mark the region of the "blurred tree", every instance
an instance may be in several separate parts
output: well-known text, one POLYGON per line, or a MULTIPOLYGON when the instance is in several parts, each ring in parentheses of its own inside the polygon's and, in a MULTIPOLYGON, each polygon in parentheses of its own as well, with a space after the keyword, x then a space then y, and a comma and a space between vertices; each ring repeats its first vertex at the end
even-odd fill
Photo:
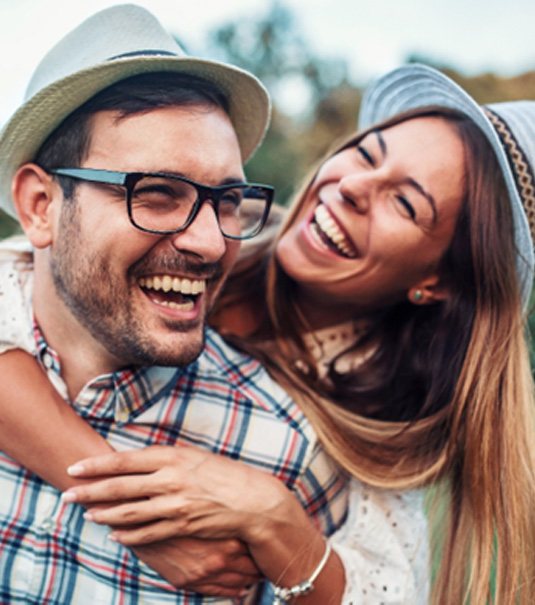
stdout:
POLYGON ((439 63, 422 54, 412 54, 407 57, 407 62, 415 62, 427 64, 440 70, 455 81, 481 104, 503 101, 509 101, 535 98, 535 70, 518 75, 507 77, 500 76, 493 73, 485 73, 474 76, 466 76, 450 65, 439 63))
POLYGON ((302 132, 296 144, 302 159, 305 170, 329 149, 333 147, 339 139, 346 136, 356 129, 358 112, 361 99, 361 91, 345 79, 323 95, 315 107, 312 118, 302 132))
POLYGON ((271 5, 266 14, 254 19, 243 19, 224 24, 210 33, 210 54, 255 73, 263 82, 271 93, 274 105, 273 120, 263 146, 247 166, 249 179, 269 182, 276 187, 278 203, 286 203, 294 187, 315 161, 332 143, 333 139, 354 128, 360 94, 349 82, 346 60, 318 57, 301 35, 293 14, 276 0, 271 5), (288 106, 288 97, 293 97, 293 106, 302 106, 298 112, 288 106))

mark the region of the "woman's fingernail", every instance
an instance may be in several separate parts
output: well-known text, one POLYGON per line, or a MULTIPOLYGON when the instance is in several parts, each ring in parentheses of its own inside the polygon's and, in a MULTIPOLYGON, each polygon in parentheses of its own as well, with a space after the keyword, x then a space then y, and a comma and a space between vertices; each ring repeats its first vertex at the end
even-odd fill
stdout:
POLYGON ((72 465, 67 468, 67 473, 72 476, 76 476, 84 473, 84 467, 82 464, 76 463, 77 464, 72 465))
POLYGON ((93 521, 94 519, 94 515, 90 512, 86 511, 83 515, 83 518, 88 521, 93 521))
POLYGON ((62 493, 61 498, 63 502, 75 502, 76 500, 76 493, 71 491, 66 491, 62 493))
POLYGON ((118 538, 116 534, 112 532, 111 532, 107 535, 107 539, 114 542, 118 542, 118 538))

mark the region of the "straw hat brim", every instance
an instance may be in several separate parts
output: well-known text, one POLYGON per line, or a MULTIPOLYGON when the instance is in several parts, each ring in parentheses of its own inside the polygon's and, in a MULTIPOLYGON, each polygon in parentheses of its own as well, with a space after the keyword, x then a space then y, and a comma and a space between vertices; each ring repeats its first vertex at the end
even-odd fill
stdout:
POLYGON ((19 108, 5 126, 0 135, 0 204, 3 210, 16 217, 11 192, 11 183, 16 170, 24 163, 32 160, 42 144, 67 116, 96 94, 112 84, 131 76, 151 72, 164 71, 200 77, 214 83, 227 97, 229 105, 229 115, 236 132, 244 163, 248 160, 261 142, 269 125, 270 103, 268 93, 255 77, 238 68, 217 62, 190 57, 146 56, 137 56, 118 59, 78 71, 43 88, 19 108))

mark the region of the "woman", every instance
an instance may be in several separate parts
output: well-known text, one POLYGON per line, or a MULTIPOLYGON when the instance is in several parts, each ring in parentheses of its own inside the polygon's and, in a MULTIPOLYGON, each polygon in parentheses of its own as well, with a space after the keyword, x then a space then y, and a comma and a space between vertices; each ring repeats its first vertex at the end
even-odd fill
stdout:
MULTIPOLYGON (((331 554, 290 495, 270 478, 189 448, 172 451, 156 449, 86 461, 70 470, 74 477, 134 473, 134 479, 123 477, 68 490, 65 499, 90 505, 88 515, 94 521, 127 526, 111 535, 125 544, 145 543, 173 534, 244 539, 263 573, 275 584, 293 588, 302 604, 368 602, 416 602, 418 591, 390 597, 390 585, 374 582, 364 585, 361 570, 364 549, 360 528, 368 500, 381 499, 384 488, 413 488, 441 480, 449 499, 449 524, 440 533, 444 539, 442 561, 433 590, 436 603, 485 603, 491 600, 490 573, 496 559, 495 603, 528 603, 535 584, 533 389, 524 334, 524 309, 530 292, 533 255, 528 223, 520 202, 533 203, 532 152, 526 116, 535 115, 532 103, 494 106, 491 118, 445 76, 422 66, 407 66, 384 76, 367 93, 362 106, 361 126, 377 126, 351 138, 329 156, 295 200, 266 271, 267 316, 261 325, 244 324, 240 309, 238 331, 250 333, 242 345, 261 357, 276 378, 296 397, 332 456, 353 476, 353 501, 347 525, 333 541, 338 551, 331 554), (244 483, 259 482, 262 489, 244 493, 244 483), (104 498, 111 507, 104 511, 91 504, 104 498), (315 590, 306 594, 300 582, 309 579, 315 590), (304 549, 309 558, 296 564, 294 557, 304 549), (224 474, 224 485, 205 480, 224 474)), ((380 528, 388 527, 389 513, 420 505, 388 493, 395 511, 383 510, 380 528)), ((29 461, 23 447, 7 443, 6 449, 40 472, 38 461, 29 461)), ((241 277, 247 280, 260 266, 254 262, 241 277)), ((401 559, 384 557, 394 570, 401 559)), ((244 308, 254 309, 255 297, 248 297, 244 308)), ((71 455, 85 447, 74 443, 71 455)), ((66 414, 58 405, 55 414, 66 414)))

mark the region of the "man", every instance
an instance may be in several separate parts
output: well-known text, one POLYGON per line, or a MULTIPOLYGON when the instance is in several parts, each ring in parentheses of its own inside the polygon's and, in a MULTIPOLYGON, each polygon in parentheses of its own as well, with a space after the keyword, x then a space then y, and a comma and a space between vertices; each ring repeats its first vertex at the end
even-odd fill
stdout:
MULTIPOLYGON (((324 456, 301 413, 258 364, 229 348, 219 337, 205 329, 205 318, 237 256, 239 239, 256 234, 263 225, 244 223, 253 205, 265 220, 271 199, 269 187, 246 185, 242 165, 260 142, 267 125, 269 105, 265 91, 254 77, 230 66, 187 57, 150 14, 136 6, 124 5, 99 12, 60 41, 40 63, 30 84, 28 98, 6 126, 0 138, 0 191, 5 210, 16 214, 34 249, 32 350, 59 391, 117 450, 159 444, 191 443, 257 465, 281 477, 301 498, 303 505, 314 511, 325 530, 331 532, 345 514, 343 483, 324 456)), ((6 455, 0 458, 0 603, 201 603, 203 597, 172 588, 126 549, 106 539, 106 530, 84 520, 82 508, 61 502, 59 492, 35 478, 6 455)), ((187 565, 192 556, 178 540, 136 552, 156 570, 172 581, 174 564, 187 565)), ((181 587, 198 588, 184 576, 181 587)))

